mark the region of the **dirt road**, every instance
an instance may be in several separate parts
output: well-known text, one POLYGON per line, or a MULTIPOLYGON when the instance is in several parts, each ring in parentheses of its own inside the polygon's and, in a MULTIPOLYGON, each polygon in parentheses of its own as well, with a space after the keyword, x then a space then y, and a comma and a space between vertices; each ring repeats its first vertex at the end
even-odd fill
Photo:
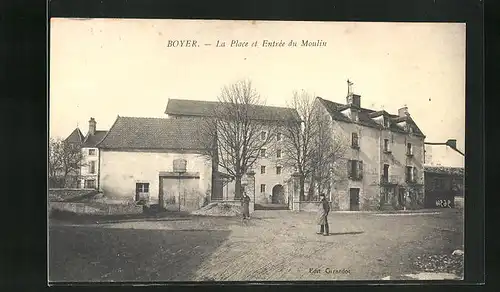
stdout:
POLYGON ((68 227, 52 227, 53 242, 52 261, 56 267, 51 274, 54 278, 75 279, 127 280, 136 281, 152 280, 207 281, 275 281, 298 280, 379 280, 387 276, 396 277, 403 274, 417 272, 413 263, 418 256, 431 253, 444 253, 449 254, 462 245, 461 215, 450 209, 449 211, 438 213, 393 215, 381 216, 369 213, 334 213, 329 215, 331 237, 317 236, 313 213, 293 213, 289 211, 256 211, 250 221, 245 224, 238 218, 215 218, 197 217, 190 220, 116 223, 79 227, 75 227, 62 236, 59 229, 68 227), (102 261, 106 257, 105 266, 97 264, 95 268, 84 264, 86 260, 102 261), (67 236, 84 229, 94 235, 67 236), (106 256, 121 250, 128 256, 106 256), (74 271, 70 276, 63 266, 71 266, 74 271), (75 246, 86 246, 83 250, 75 251, 75 246), (91 240, 92 244, 84 244, 85 240, 91 240), (80 244, 72 242, 80 240, 80 244))

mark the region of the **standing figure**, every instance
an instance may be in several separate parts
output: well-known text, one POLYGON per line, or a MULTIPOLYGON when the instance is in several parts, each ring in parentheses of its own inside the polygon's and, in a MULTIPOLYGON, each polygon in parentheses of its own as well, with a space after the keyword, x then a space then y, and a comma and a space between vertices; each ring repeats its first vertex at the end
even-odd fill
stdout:
POLYGON ((248 196, 246 192, 244 192, 242 198, 241 197, 242 211, 243 219, 250 219, 249 208, 250 201, 250 197, 248 196))
POLYGON ((320 232, 317 232, 317 234, 323 234, 324 236, 328 236, 329 234, 329 226, 327 217, 330 210, 330 206, 328 201, 326 200, 325 195, 326 194, 321 193, 320 196, 320 202, 318 206, 318 215, 317 224, 320 225, 320 232))

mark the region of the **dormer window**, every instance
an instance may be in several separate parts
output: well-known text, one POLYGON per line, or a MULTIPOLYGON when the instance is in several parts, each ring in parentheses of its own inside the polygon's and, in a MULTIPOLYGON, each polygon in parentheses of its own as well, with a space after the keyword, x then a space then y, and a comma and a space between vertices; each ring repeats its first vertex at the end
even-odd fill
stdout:
POLYGON ((390 126, 390 122, 389 118, 386 118, 385 116, 384 120, 384 124, 385 128, 389 128, 390 126))
POLYGON ((261 134, 261 140, 266 140, 267 135, 266 131, 262 131, 261 134))
POLYGON ((359 120, 358 112, 355 110, 351 110, 351 118, 354 122, 358 122, 359 120))

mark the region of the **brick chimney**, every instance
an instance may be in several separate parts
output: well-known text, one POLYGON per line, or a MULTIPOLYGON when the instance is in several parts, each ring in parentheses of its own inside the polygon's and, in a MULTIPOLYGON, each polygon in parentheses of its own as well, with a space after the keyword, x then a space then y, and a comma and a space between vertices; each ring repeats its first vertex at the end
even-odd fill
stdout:
POLYGON ((360 95, 357 95, 353 93, 352 88, 353 83, 349 80, 347 80, 348 88, 348 93, 346 99, 346 101, 348 105, 352 105, 357 107, 361 107, 360 104, 360 95))
POLYGON ((90 135, 94 135, 96 131, 96 122, 94 118, 92 116, 89 121, 89 127, 88 134, 90 135))
POLYGON ((398 116, 401 117, 405 117, 410 116, 409 112, 408 111, 408 107, 405 106, 405 107, 399 109, 398 112, 398 116))

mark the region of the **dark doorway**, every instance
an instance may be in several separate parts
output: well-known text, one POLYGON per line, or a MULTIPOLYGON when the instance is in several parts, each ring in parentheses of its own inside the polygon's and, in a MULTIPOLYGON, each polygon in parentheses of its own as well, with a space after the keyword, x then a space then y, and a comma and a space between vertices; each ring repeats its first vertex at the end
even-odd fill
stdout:
POLYGON ((398 205, 401 207, 405 206, 405 196, 406 190, 403 188, 399 188, 398 199, 398 205))
POLYGON ((350 188, 350 210, 353 211, 359 211, 359 197, 360 189, 358 188, 350 188))
POLYGON ((282 185, 278 184, 279 185, 275 185, 272 190, 272 200, 271 200, 273 204, 285 204, 284 188, 282 185))

